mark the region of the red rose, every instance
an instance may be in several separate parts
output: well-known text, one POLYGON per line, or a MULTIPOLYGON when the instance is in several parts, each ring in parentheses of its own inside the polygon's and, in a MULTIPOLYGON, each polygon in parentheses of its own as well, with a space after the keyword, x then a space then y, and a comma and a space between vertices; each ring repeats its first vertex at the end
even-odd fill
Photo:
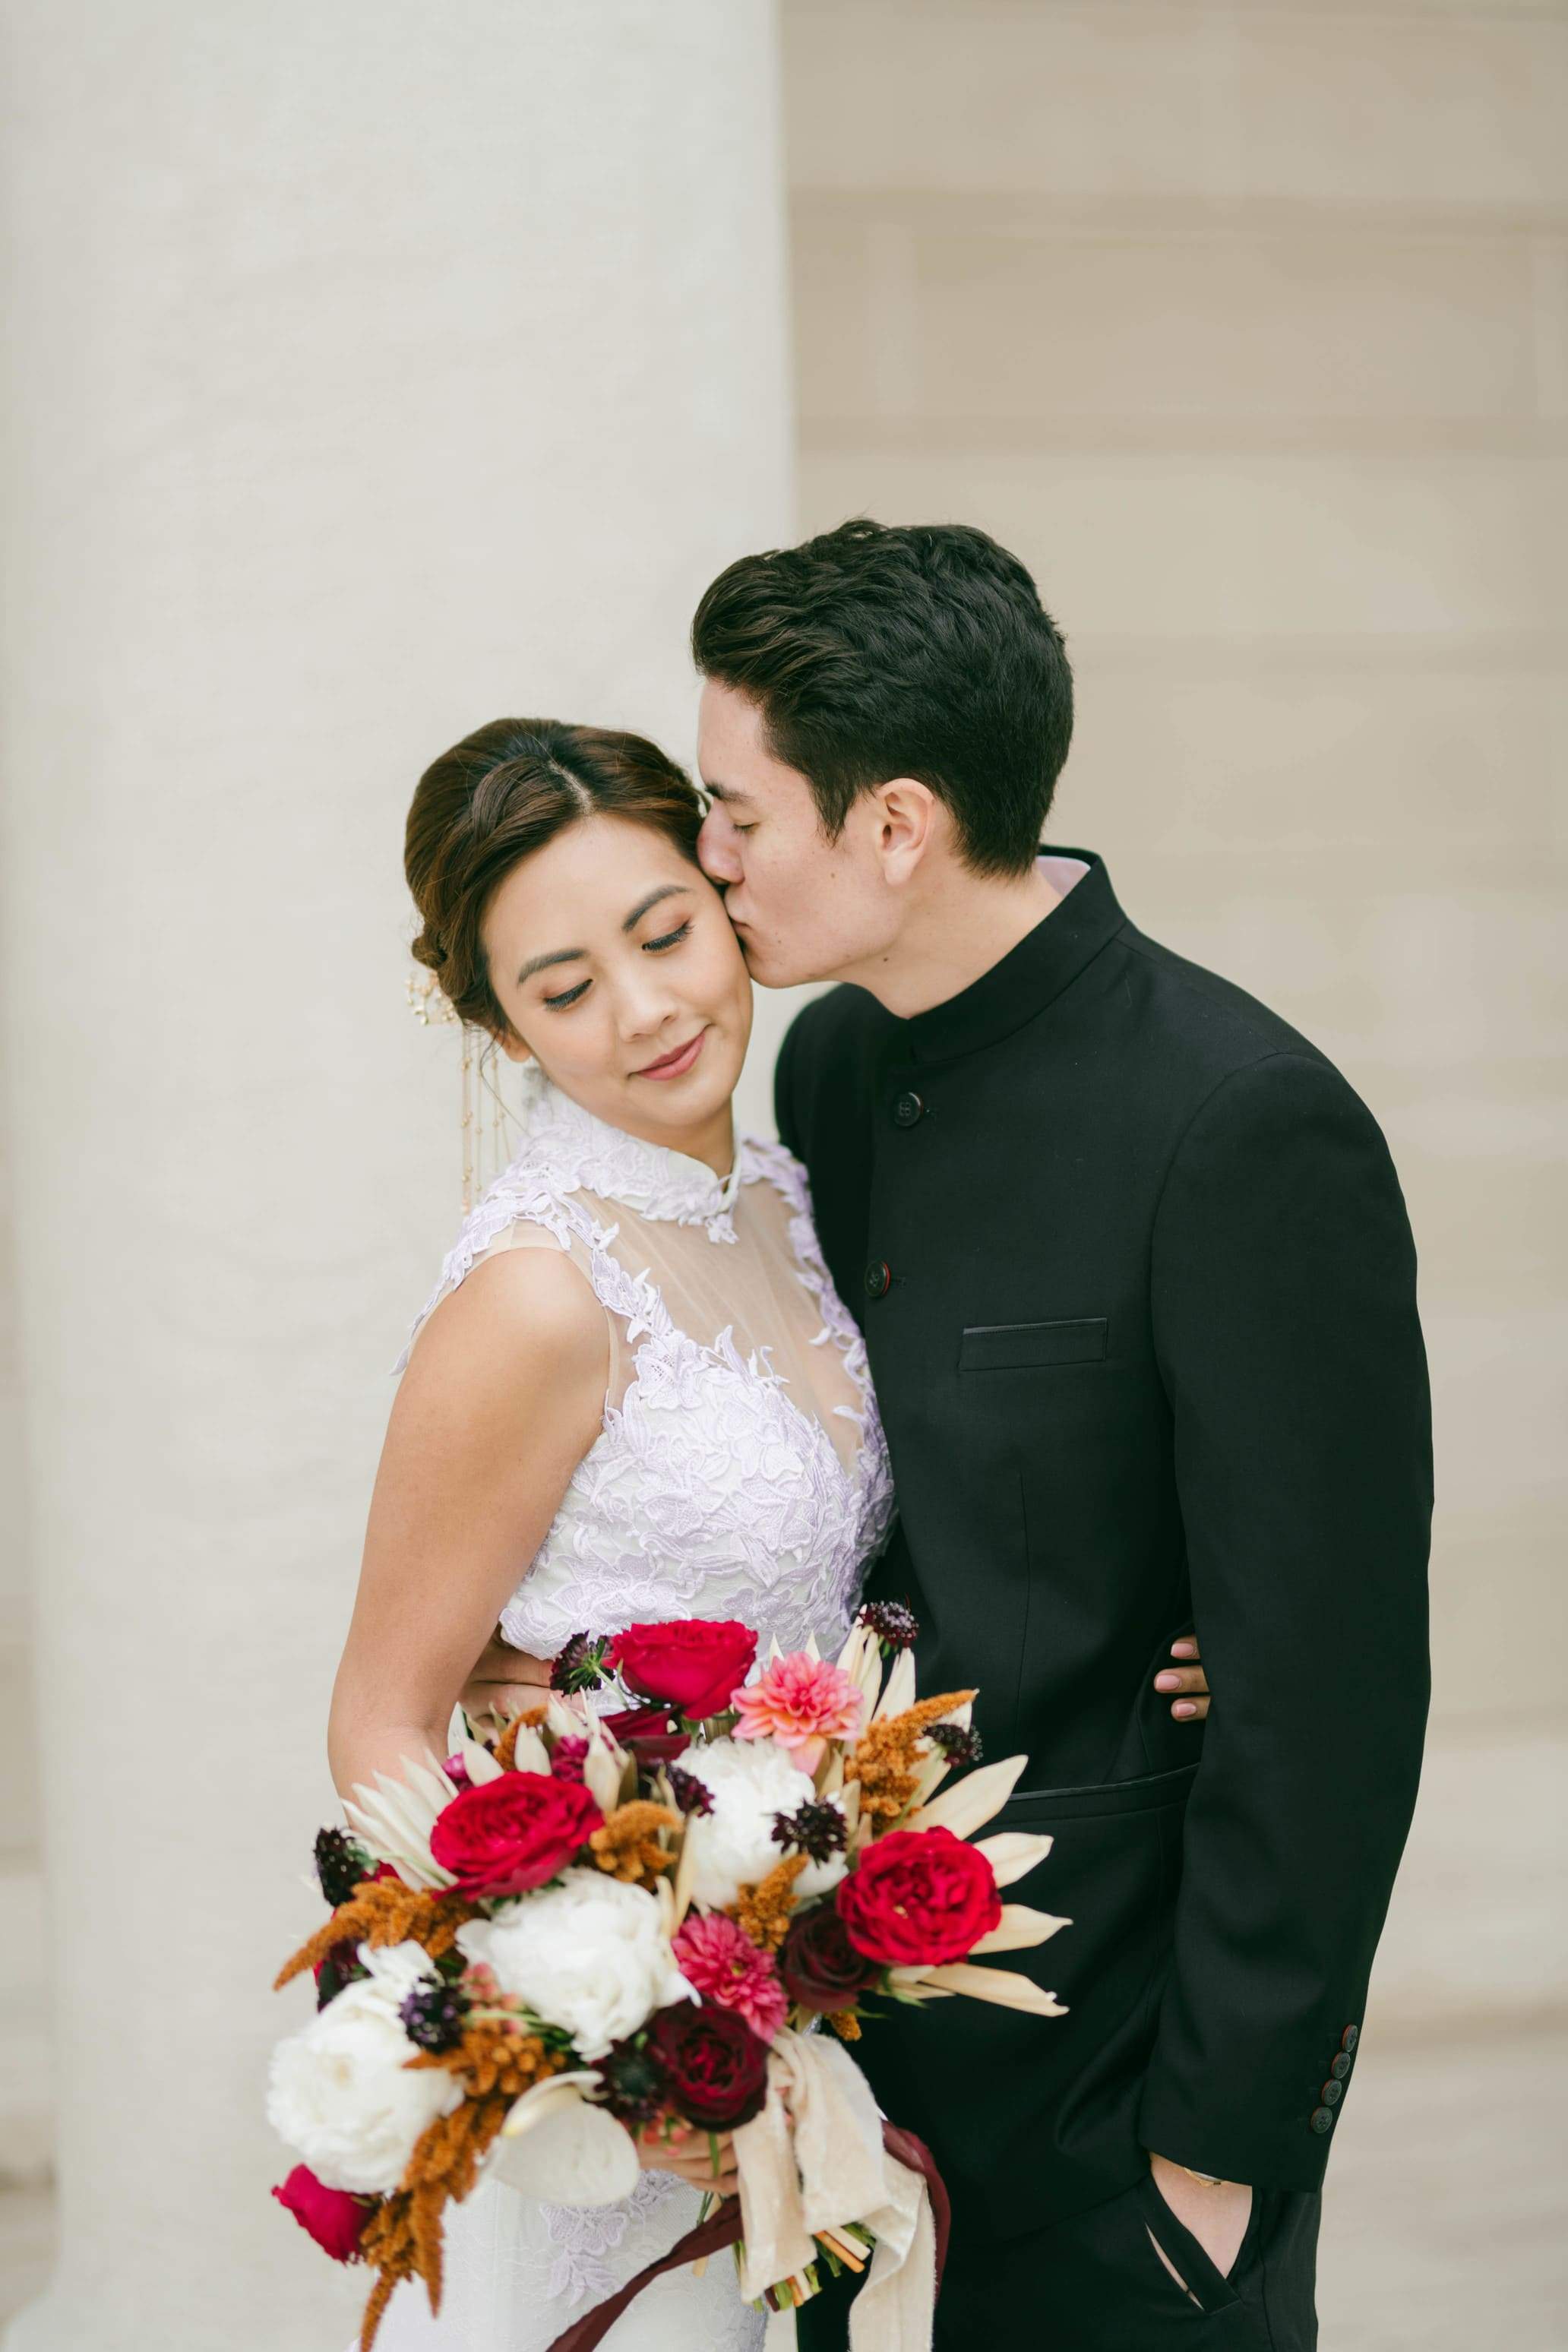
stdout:
POLYGON ((666 2075, 668 2091, 681 2114, 693 2124, 712 2129, 731 2128, 753 2118, 765 2102, 768 2048, 734 2010, 687 2002, 658 2011, 651 2022, 647 2047, 666 2075))
POLYGON ((613 1639, 605 1654, 605 1663, 616 1669, 628 1686, 647 1698, 663 1700, 691 1720, 724 1712, 735 1689, 743 1682, 755 1656, 757 1636, 752 1629, 733 1621, 683 1620, 667 1623, 632 1625, 613 1639))
POLYGON ((301 2164, 294 2168, 282 2185, 274 2187, 270 2193, 290 2212, 323 2251, 340 2263, 357 2261, 363 2234, 380 2200, 360 2197, 325 2186, 308 2167, 301 2164))
POLYGON ((431 1832, 431 1855, 467 1895, 489 1898, 516 1895, 542 1885, 569 1861, 605 1818, 595 1800, 582 1783, 532 1771, 511 1771, 490 1782, 462 1791, 439 1814, 431 1832))
POLYGON ((669 1703, 653 1703, 608 1714, 600 1718, 605 1729, 642 1763, 656 1765, 672 1760, 690 1745, 690 1734, 672 1728, 673 1716, 669 1703))
POLYGON ((1002 1907, 992 1868, 984 1855, 943 1827, 890 1832, 864 1848, 854 1869, 837 1889, 837 1906, 851 1944, 867 1958, 889 1966, 935 1965, 960 1960, 999 1922, 1002 1907))
POLYGON ((794 2002, 821 2013, 851 2008, 861 1991, 878 1976, 878 1967, 850 1944, 842 1919, 831 1902, 797 1916, 789 1928, 778 1956, 779 1973, 794 2002))

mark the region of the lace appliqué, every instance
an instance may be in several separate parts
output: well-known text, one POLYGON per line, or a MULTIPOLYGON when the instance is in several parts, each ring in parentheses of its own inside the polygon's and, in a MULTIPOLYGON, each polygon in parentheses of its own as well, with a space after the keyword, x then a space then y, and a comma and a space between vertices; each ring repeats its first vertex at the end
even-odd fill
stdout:
POLYGON ((783 1147, 742 1139, 731 1178, 613 1130, 573 1106, 570 1117, 551 1117, 468 1216, 418 1324, 513 1223, 540 1226, 584 1266, 597 1298, 625 1325, 634 1377, 574 1475, 555 1519, 500 1620, 507 1639, 537 1655, 552 1655, 573 1633, 605 1633, 630 1622, 689 1614, 737 1617, 789 1647, 841 1642, 868 1563, 884 1542, 893 1512, 890 1469, 861 1336, 833 1288, 813 1226, 805 1171, 783 1147), (860 1404, 837 1406, 859 1429, 858 1453, 847 1468, 820 1419, 799 1407, 762 1349, 742 1357, 729 1328, 704 1346, 677 1326, 658 1286, 612 1255, 620 1226, 601 1223, 595 1207, 608 1198, 638 1213, 703 1225, 710 1242, 735 1243, 731 1209, 740 1184, 767 1181, 785 1201, 795 1272, 822 1318, 813 1345, 837 1348, 860 1404))
POLYGON ((630 2224, 647 2220, 681 2185, 673 2176, 647 2169, 629 2199, 608 2206, 579 2208, 545 2204, 540 2207, 549 2237, 556 2250, 546 2293, 552 2301, 562 2298, 574 2305, 590 2296, 596 2305, 616 2291, 624 2278, 607 2258, 619 2247, 630 2224))

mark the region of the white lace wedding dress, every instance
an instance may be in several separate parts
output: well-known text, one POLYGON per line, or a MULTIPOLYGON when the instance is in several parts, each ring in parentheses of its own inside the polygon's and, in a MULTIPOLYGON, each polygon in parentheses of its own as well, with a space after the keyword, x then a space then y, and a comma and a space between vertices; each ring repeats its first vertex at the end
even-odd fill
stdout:
MULTIPOLYGON (((825 1649, 844 1638, 867 1563, 884 1541, 891 1512, 890 1477, 861 1341, 826 1271, 813 1228, 803 1171, 780 1146, 742 1139, 731 1175, 721 1181, 702 1163, 626 1136, 547 1087, 539 1095, 522 1150, 467 1220, 425 1314, 489 1255, 520 1245, 567 1252, 604 1307, 611 1343, 604 1430, 575 1473, 556 1518, 501 1617, 507 1636, 537 1654, 553 1654, 572 1633, 689 1615, 738 1618, 792 1648, 814 1633, 825 1649)), ((648 2171, 626 2202, 595 2210, 549 2207, 491 2183, 446 2214, 446 2283, 437 2319, 416 2281, 397 2288, 382 2326, 377 2352, 544 2352, 558 2335, 692 2226, 698 2195, 666 2175, 648 2171)), ((696 2278, 686 2264, 647 2288, 605 2338, 606 2352, 756 2352, 764 2323, 741 2302, 728 2252, 696 2278)))

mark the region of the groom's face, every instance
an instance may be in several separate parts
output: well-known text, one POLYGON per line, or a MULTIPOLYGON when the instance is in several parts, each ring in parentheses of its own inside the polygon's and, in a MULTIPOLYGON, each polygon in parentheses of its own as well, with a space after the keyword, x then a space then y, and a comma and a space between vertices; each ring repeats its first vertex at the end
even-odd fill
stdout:
POLYGON ((855 805, 837 841, 827 839, 806 778, 775 759, 766 745, 762 715, 756 705, 732 688, 709 680, 703 688, 699 725, 699 768, 713 803, 699 839, 699 862, 721 888, 753 979, 764 986, 784 987, 841 975, 862 964, 891 934, 891 913, 868 838, 872 812, 865 801, 855 805))

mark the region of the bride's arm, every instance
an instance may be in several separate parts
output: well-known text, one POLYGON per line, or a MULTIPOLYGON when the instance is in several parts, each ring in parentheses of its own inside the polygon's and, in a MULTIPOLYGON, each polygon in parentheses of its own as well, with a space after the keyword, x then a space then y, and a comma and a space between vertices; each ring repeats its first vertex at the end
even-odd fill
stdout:
POLYGON ((608 1338, 603 1311, 570 1259, 549 1250, 510 1251, 482 1264, 438 1306, 421 1332, 396 1395, 374 1486, 355 1606, 333 1692, 328 1739, 331 1774, 342 1795, 379 1769, 395 1775, 402 1756, 444 1755, 450 1710, 522 1570, 537 1552, 576 1466, 600 1433, 608 1370, 608 1338))

